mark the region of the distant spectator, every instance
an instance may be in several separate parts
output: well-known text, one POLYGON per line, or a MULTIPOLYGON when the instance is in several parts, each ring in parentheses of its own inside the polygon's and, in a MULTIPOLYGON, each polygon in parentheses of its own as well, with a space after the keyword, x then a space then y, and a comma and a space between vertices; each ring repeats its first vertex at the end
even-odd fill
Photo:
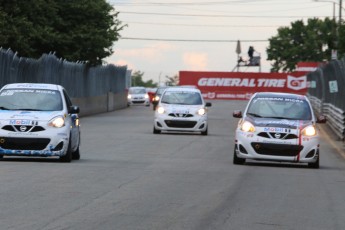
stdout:
POLYGON ((248 51, 248 55, 250 59, 250 62, 253 58, 254 51, 255 51, 253 46, 250 46, 248 51))

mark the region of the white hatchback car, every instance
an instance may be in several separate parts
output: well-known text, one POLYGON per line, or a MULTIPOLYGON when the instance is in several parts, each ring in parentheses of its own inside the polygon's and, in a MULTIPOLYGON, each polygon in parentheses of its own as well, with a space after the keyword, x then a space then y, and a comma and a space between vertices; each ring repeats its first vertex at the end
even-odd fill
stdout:
POLYGON ((200 90, 195 88, 177 87, 170 87, 165 90, 160 99, 156 110, 155 111, 154 123, 153 132, 155 134, 161 133, 161 131, 196 132, 201 132, 202 135, 208 135, 208 111, 207 107, 211 107, 211 103, 205 103, 202 97, 200 90))
POLYGON ((133 105, 141 105, 150 106, 150 101, 149 96, 147 92, 145 87, 141 87, 137 86, 139 87, 130 87, 128 93, 128 106, 133 105))
POLYGON ((4 156, 31 156, 48 157, 55 156, 59 157, 61 162, 69 162, 73 159, 80 160, 79 144, 80 146, 79 111, 79 106, 73 106, 69 97, 65 89, 61 85, 32 83, 17 83, 5 85, 0 91, 0 159, 4 156))
POLYGON ((309 101, 307 97, 302 95, 283 93, 263 93, 255 93, 249 101, 243 114, 238 110, 233 113, 233 117, 241 118, 236 129, 235 140, 235 146, 233 160, 233 164, 244 164, 246 159, 283 162, 306 163, 312 168, 319 168, 319 132, 315 123, 325 123, 326 120, 324 116, 315 117, 309 101))

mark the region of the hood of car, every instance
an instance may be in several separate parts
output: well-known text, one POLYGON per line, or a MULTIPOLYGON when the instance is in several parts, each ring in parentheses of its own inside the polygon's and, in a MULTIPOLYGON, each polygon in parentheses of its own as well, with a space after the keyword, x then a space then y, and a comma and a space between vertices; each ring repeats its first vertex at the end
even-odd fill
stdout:
POLYGON ((63 112, 61 111, 27 111, 7 110, 1 110, 0 113, 0 120, 12 120, 20 122, 20 121, 24 121, 43 120, 47 120, 47 121, 59 115, 63 115, 63 112))
POLYGON ((146 97, 144 96, 148 94, 129 94, 133 97, 146 97))
POLYGON ((303 128, 307 126, 312 124, 312 121, 308 120, 292 120, 288 119, 270 118, 261 118, 247 117, 244 119, 250 122, 255 126, 260 127, 277 127, 288 128, 292 129, 303 128))

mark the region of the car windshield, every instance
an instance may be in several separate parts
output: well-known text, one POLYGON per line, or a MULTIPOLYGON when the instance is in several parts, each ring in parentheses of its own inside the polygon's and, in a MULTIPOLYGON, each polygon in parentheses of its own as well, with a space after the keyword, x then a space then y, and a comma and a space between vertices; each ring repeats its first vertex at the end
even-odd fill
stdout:
POLYGON ((191 105, 201 105, 202 103, 202 99, 200 93, 195 92, 181 91, 175 91, 177 92, 171 91, 167 91, 169 92, 165 92, 163 96, 161 101, 162 103, 171 104, 191 105))
POLYGON ((249 106, 247 111, 247 115, 256 117, 267 118, 287 119, 296 120, 311 120, 311 110, 309 105, 306 100, 290 98, 278 97, 257 97, 252 100, 249 106))
POLYGON ((130 94, 146 94, 146 89, 144 88, 130 88, 129 91, 130 94))
POLYGON ((62 105, 62 101, 60 92, 55 90, 31 89, 5 89, 0 92, 0 110, 16 110, 39 111, 59 111, 63 109, 62 105))
POLYGON ((161 95, 164 91, 166 88, 166 87, 162 88, 158 88, 156 93, 157 95, 161 95))

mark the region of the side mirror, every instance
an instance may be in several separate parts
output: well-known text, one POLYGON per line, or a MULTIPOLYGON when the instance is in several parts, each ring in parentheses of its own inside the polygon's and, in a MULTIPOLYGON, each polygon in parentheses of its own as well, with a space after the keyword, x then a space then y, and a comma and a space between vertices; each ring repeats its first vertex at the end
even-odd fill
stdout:
POLYGON ((79 107, 74 105, 73 105, 69 107, 69 111, 67 111, 71 114, 78 114, 80 111, 79 107))
POLYGON ((205 107, 211 107, 212 105, 212 103, 208 102, 206 102, 205 107))
POLYGON ((242 118, 242 112, 239 110, 235 110, 233 113, 233 117, 238 118, 242 118))
POLYGON ((326 117, 327 116, 321 115, 317 117, 316 123, 326 123, 327 120, 326 117))

